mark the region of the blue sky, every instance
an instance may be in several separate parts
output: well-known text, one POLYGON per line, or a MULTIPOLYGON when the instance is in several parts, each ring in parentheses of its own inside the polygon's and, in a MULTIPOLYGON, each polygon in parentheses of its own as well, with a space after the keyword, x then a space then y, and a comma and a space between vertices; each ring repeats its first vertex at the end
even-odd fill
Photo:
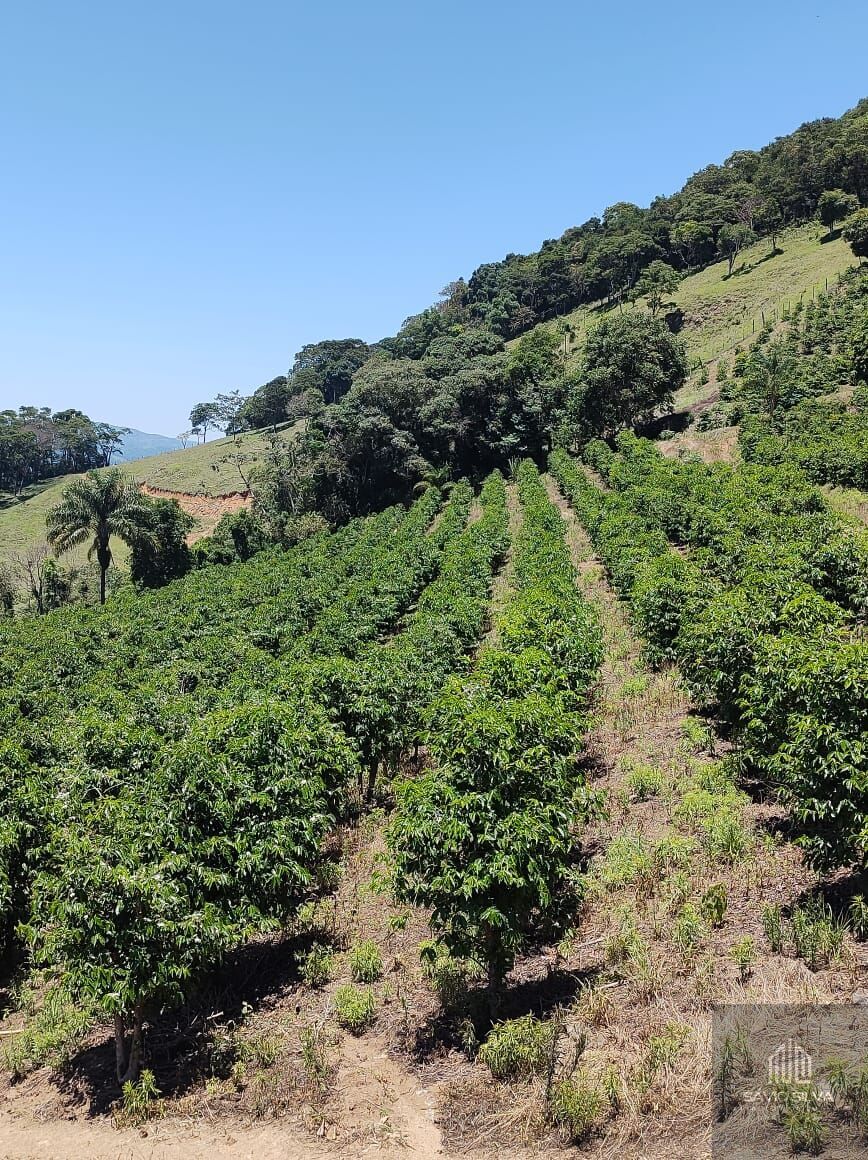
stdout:
POLYGON ((333 336, 378 339, 434 300, 443 284, 511 251, 526 251, 618 200, 647 201, 677 188, 690 173, 738 148, 756 147, 816 116, 838 115, 868 93, 868 7, 863 0, 652 4, 630 0, 617 4, 475 0, 339 2, 146 0, 7 2, 0 14, 0 405, 79 406, 94 417, 172 435, 185 427, 192 403, 238 387, 246 393, 286 368, 302 344, 333 336))

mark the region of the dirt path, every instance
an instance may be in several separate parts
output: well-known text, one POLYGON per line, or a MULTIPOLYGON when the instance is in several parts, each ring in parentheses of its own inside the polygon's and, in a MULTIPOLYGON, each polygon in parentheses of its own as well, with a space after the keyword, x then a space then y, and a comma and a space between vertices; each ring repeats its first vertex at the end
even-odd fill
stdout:
POLYGON ((107 1119, 58 1118, 56 1108, 45 1105, 45 1088, 34 1081, 31 1094, 27 1092, 27 1082, 14 1090, 14 1105, 8 1092, 0 1109, 0 1160, 230 1160, 334 1160, 364 1156, 430 1160, 443 1155, 440 1133, 434 1119, 434 1092, 425 1092, 413 1075, 389 1057, 383 1043, 373 1037, 345 1038, 337 1083, 341 1111, 333 1118, 334 1128, 323 1127, 321 1140, 288 1121, 249 1122, 176 1117, 151 1121, 140 1129, 115 1129, 107 1119))
POLYGON ((309 1138, 293 1137, 292 1130, 281 1124, 253 1125, 216 1124, 198 1120, 153 1122, 140 1129, 115 1130, 109 1123, 74 1120, 53 1120, 41 1122, 32 1114, 5 1109, 0 1110, 0 1160, 319 1160, 334 1159, 335 1151, 323 1151, 309 1138))
POLYGON ((368 1037, 346 1039, 343 1049, 343 1061, 340 1071, 341 1098, 345 1107, 345 1121, 356 1125, 342 1149, 346 1155, 399 1155, 407 1157, 429 1158, 443 1155, 439 1130, 435 1122, 433 1094, 420 1087, 414 1077, 388 1056, 383 1043, 368 1037))
POLYGON ((508 521, 509 544, 504 564, 495 575, 492 586, 488 614, 490 626, 481 643, 481 647, 495 645, 497 637, 497 625, 511 590, 511 581, 513 569, 513 547, 515 538, 521 526, 522 518, 516 483, 507 483, 506 494, 508 521))

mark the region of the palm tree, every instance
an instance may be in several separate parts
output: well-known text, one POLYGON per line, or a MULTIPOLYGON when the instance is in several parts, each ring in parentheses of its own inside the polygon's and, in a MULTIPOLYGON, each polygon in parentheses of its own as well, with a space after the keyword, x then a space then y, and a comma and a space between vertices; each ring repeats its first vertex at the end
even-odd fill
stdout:
POLYGON ((47 538, 58 556, 93 537, 88 553, 89 560, 95 555, 100 569, 100 603, 105 604, 106 574, 112 560, 110 538, 114 534, 129 544, 151 537, 151 502, 141 494, 132 478, 116 467, 104 470, 88 472, 86 476, 73 482, 64 489, 60 503, 46 516, 47 538))

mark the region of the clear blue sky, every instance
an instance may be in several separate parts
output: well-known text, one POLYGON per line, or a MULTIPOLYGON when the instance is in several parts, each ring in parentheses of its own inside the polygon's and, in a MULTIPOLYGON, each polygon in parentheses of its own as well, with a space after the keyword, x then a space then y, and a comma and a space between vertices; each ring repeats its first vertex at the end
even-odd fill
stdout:
POLYGON ((94 417, 173 435, 184 427, 191 404, 237 387, 246 393, 287 367, 301 344, 333 336, 378 339, 433 301, 443 284, 511 251, 526 251, 620 199, 646 204, 655 194, 673 192, 690 173, 738 148, 757 147, 819 115, 838 115, 868 93, 868 7, 863 0, 736 0, 727 4, 484 0, 403 1, 106 0, 6 0, 0 20, 0 405, 79 406, 94 417))

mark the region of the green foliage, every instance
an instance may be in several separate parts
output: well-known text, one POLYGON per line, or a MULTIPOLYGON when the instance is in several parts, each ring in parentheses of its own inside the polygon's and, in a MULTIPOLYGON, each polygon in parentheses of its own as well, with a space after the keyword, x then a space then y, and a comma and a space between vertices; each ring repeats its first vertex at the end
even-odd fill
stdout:
POLYGON ((382 955, 377 945, 371 940, 364 940, 353 945, 349 952, 349 961, 352 978, 355 982, 364 983, 373 983, 381 977, 383 972, 383 962, 382 955))
POLYGON ((111 536, 119 537, 128 544, 152 540, 157 533, 158 514, 154 513, 153 504, 140 494, 132 479, 114 467, 103 472, 90 471, 83 479, 76 480, 65 487, 59 503, 46 516, 47 538, 57 554, 61 554, 86 541, 92 541, 89 555, 96 556, 100 571, 100 602, 105 603, 106 573, 112 561, 111 536))
POLYGON ((843 236, 850 246, 855 256, 862 258, 868 257, 868 208, 859 210, 846 219, 842 230, 843 236))
POLYGON ((670 404, 674 392, 683 384, 687 376, 687 361, 682 341, 672 335, 664 323, 644 313, 632 313, 608 316, 589 334, 583 355, 579 379, 567 405, 570 425, 577 434, 612 434, 622 427, 651 416, 656 408, 670 404))
POLYGON ((552 1119, 561 1130, 569 1143, 579 1145, 586 1142, 600 1122, 604 1106, 604 1099, 600 1092, 583 1074, 580 1073, 553 1085, 549 1100, 552 1119))
POLYGON ((329 982, 332 976, 334 956, 331 950, 324 945, 315 943, 300 959, 300 976, 307 987, 318 988, 329 982))
POLYGON ((555 1024, 549 1021, 541 1021, 530 1014, 519 1018, 496 1024, 479 1050, 479 1060, 487 1066, 496 1079, 511 1079, 541 1073, 549 1065, 554 1042, 555 1024))
POLYGON ((711 927, 716 928, 723 925, 728 905, 727 892, 724 884, 719 883, 710 887, 702 896, 700 903, 700 912, 711 927))
POLYGON ((820 221, 832 232, 835 223, 849 216, 859 209, 859 201, 857 197, 840 189, 829 189, 822 193, 818 201, 818 216, 820 221))
POLYGON ((485 964, 491 989, 498 987, 534 924, 558 921, 572 890, 576 820, 588 816, 594 804, 577 774, 575 762, 585 721, 580 712, 602 656, 599 627, 578 593, 563 535, 563 525, 534 468, 528 462, 519 470, 519 488, 525 520, 514 548, 515 595, 507 605, 499 629, 499 647, 484 650, 476 672, 467 679, 448 681, 430 716, 429 751, 434 763, 421 777, 397 785, 398 810, 387 835, 394 864, 394 887, 400 900, 431 908, 433 926, 451 954, 485 964))
POLYGON ((348 984, 337 988, 333 997, 335 1015, 339 1024, 354 1034, 358 1035, 374 1022, 376 1010, 376 1001, 372 990, 368 987, 361 988, 352 984, 348 984))
POLYGON ((131 543, 130 564, 130 575, 133 582, 145 587, 158 587, 185 574, 189 570, 191 563, 190 552, 186 542, 187 535, 194 526, 194 520, 173 500, 157 500, 152 502, 150 535, 146 538, 137 538, 131 543))

